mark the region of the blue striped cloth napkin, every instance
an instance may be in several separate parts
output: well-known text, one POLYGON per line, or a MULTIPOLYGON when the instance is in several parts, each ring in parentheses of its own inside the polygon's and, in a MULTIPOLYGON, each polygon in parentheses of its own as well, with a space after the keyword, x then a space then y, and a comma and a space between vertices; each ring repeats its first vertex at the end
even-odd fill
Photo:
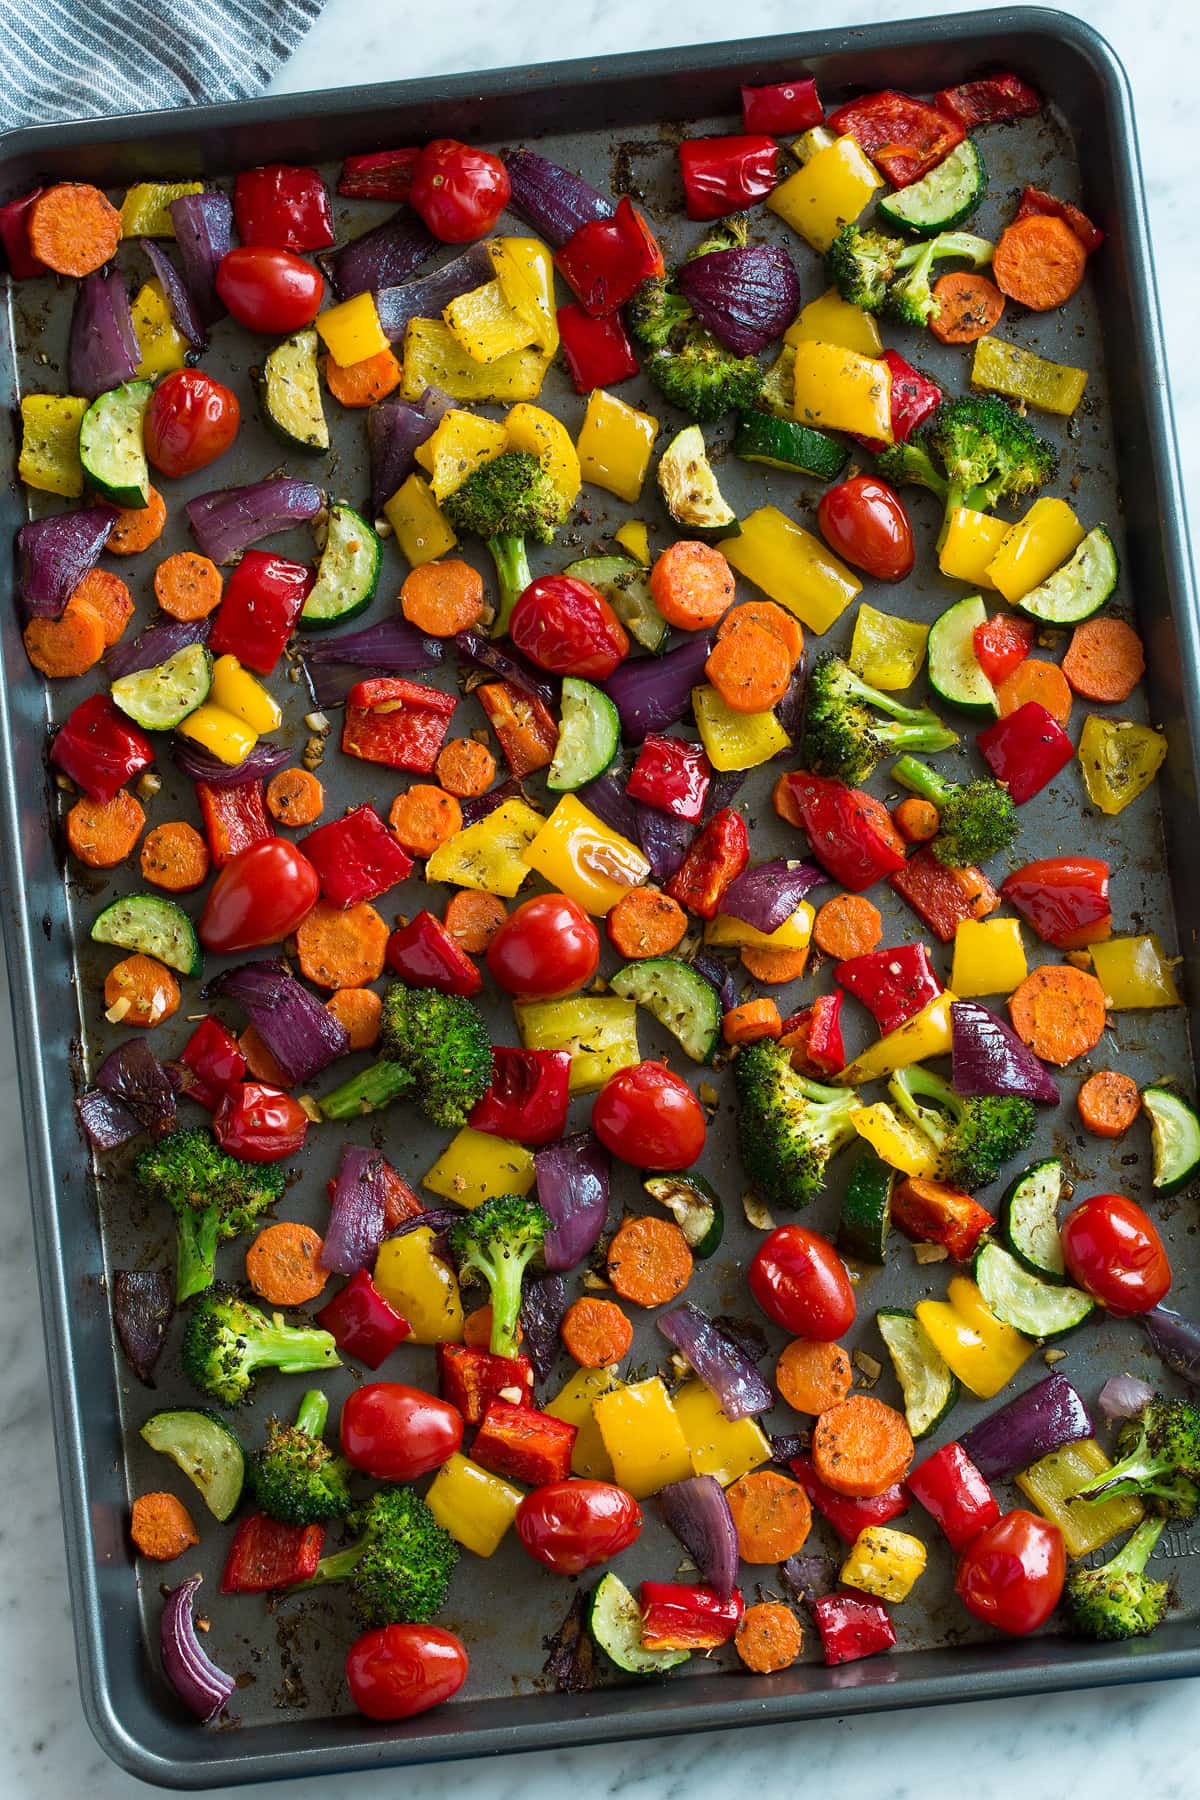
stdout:
POLYGON ((111 113, 133 113, 194 103, 238 100, 261 91, 296 47, 321 10, 321 0, 6 0, 0 0, 0 128, 111 113))

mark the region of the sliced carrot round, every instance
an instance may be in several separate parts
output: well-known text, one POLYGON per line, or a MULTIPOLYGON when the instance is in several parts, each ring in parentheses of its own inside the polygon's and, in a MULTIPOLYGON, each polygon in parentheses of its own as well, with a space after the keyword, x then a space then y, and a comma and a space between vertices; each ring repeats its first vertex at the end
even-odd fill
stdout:
POLYGON ((351 1051, 370 1050, 379 1039, 382 1004, 380 996, 371 989, 364 987, 337 989, 325 1003, 328 1011, 345 1027, 349 1034, 351 1051))
POLYGON ((893 809, 892 818, 897 829, 906 842, 919 844, 933 840, 940 827, 940 818, 936 805, 918 796, 908 796, 893 809))
POLYGON ((763 1601, 746 1608, 734 1637, 734 1646, 741 1661, 752 1673, 773 1674, 793 1666, 803 1651, 804 1634, 798 1619, 788 1606, 778 1601, 763 1601))
POLYGON ((775 633, 751 622, 719 639, 714 645, 705 665, 705 675, 730 709, 740 714, 754 714, 768 711, 780 701, 788 691, 793 667, 786 645, 775 633))
POLYGON ((337 908, 320 898, 296 930, 297 956, 302 974, 315 985, 329 989, 363 986, 377 979, 383 971, 389 929, 379 913, 368 903, 362 902, 345 909, 337 908))
POLYGON ((606 924, 609 936, 618 953, 628 961, 667 955, 680 944, 687 932, 687 914, 672 897, 653 887, 643 886, 628 890, 607 915, 606 924))
POLYGON ((1000 717, 1007 717, 1029 702, 1035 702, 1043 706, 1059 724, 1065 726, 1069 721, 1073 699, 1071 688, 1058 665, 1039 659, 1030 657, 1023 660, 996 688, 1000 717))
POLYGON ((150 883, 169 892, 190 892, 201 886, 207 878, 210 867, 210 854, 205 840, 193 826, 185 821, 171 821, 156 827, 147 835, 142 847, 140 863, 143 876, 150 883))
POLYGON ((121 509, 105 543, 106 551, 118 555, 131 555, 145 551, 159 538, 166 524, 166 506, 162 494, 150 485, 148 503, 145 507, 121 509))
POLYGON ((486 892, 463 889, 456 893, 447 905, 443 921, 447 932, 467 955, 483 955, 508 916, 503 901, 497 896, 486 892))
POLYGON ((477 624, 484 611, 485 595, 482 577, 473 566, 458 558, 447 558, 422 564, 410 570, 401 588, 401 608, 407 621, 426 635, 441 638, 451 637, 477 624))
POLYGON ((822 904, 816 915, 813 927, 813 939, 826 954, 838 961, 849 960, 869 953, 878 947, 883 935, 882 915, 873 903, 860 894, 841 894, 822 904))
POLYGON ((101 659, 105 646, 105 634, 102 618, 88 605, 77 603, 68 606, 59 618, 33 618, 24 626, 23 641, 30 663, 50 680, 76 678, 88 672, 101 659))
POLYGON ((762 1469, 743 1476, 725 1491, 738 1538, 739 1557, 746 1562, 756 1564, 774 1564, 800 1552, 809 1536, 812 1520, 811 1506, 805 1490, 797 1481, 778 1471, 762 1469))
POLYGON ((643 1307, 659 1307, 677 1297, 687 1286, 693 1267, 692 1253, 681 1230, 671 1221, 646 1216, 627 1219, 610 1241, 607 1262, 607 1274, 612 1287, 623 1298, 643 1307))
POLYGON ((281 825, 296 827, 314 824, 323 810, 324 792, 322 784, 314 774, 302 768, 289 768, 278 771, 271 779, 266 790, 266 805, 273 818, 281 825))
POLYGON ((745 1045, 764 1039, 777 1039, 782 1033, 782 1019, 776 1002, 772 998, 764 997, 747 1001, 725 1013, 722 1022, 722 1034, 725 1042, 731 1045, 745 1045))
POLYGON ((1072 228, 1058 217, 1030 213, 1008 225, 996 244, 991 269, 996 286, 1009 297, 1035 311, 1050 311, 1070 299, 1082 282, 1088 256, 1072 228))
POLYGON ((223 584, 219 569, 210 559, 194 552, 184 551, 168 557, 158 565, 154 577, 155 594, 161 610, 177 620, 189 622, 205 618, 215 610, 222 598, 223 584))
POLYGON ((324 1240, 311 1226, 293 1221, 281 1221, 265 1227, 248 1248, 245 1258, 247 1280, 255 1293, 269 1304, 284 1307, 298 1306, 316 1299, 327 1284, 328 1272, 319 1264, 324 1240))
POLYGON ((414 857, 426 859, 462 828, 462 811, 457 799, 435 785, 417 782, 393 801, 389 814, 389 827, 401 846, 414 857))
POLYGON ((853 1376, 849 1355, 839 1343, 796 1338, 784 1348, 776 1365, 775 1382, 782 1399, 796 1411, 817 1416, 845 1398, 850 1392, 853 1376))
POLYGON ((803 653, 804 643, 802 627, 794 615, 773 601, 763 599, 747 601, 732 607, 723 617, 717 629, 717 641, 749 624, 757 625, 780 638, 787 650, 793 667, 798 663, 803 653))
POLYGON ((700 541, 680 540, 664 550, 653 565, 649 579, 651 594, 668 623, 681 629, 702 630, 715 625, 731 604, 735 589, 734 577, 728 561, 717 547, 700 541))
POLYGON ((1046 964, 1032 971, 1010 997, 1009 1008, 1014 1028, 1024 1044, 1043 1061, 1062 1067, 1095 1048, 1103 1034, 1106 1022, 1105 993, 1095 975, 1067 964, 1046 964))
POLYGON ((812 1441, 812 1458, 818 1477, 837 1492, 851 1497, 868 1498, 881 1493, 902 1479, 911 1465, 914 1452, 913 1438, 904 1418, 897 1410, 870 1395, 853 1394, 819 1414, 812 1441))
POLYGON ((154 958, 136 952, 115 965, 107 975, 104 988, 105 1005, 111 1022, 131 1027, 152 1028, 169 1018, 178 1010, 181 998, 179 983, 171 970, 154 958))
POLYGON ((122 862, 135 848, 146 821, 146 814, 139 801, 124 789, 111 801, 102 803, 83 796, 71 807, 66 819, 66 829, 69 847, 78 860, 92 868, 111 868, 122 862))
POLYGON ((1086 620, 1076 626, 1062 665, 1062 672, 1075 693, 1088 700, 1102 704, 1119 704, 1128 699, 1144 675, 1146 666, 1143 645, 1138 633, 1123 620, 1111 617, 1099 617, 1086 620))
POLYGON ((798 979, 804 974, 808 958, 808 948, 794 949, 774 949, 757 946, 743 946, 739 951, 739 959, 752 979, 765 985, 782 985, 798 979))
POLYGON ((1092 1135, 1105 1139, 1120 1139, 1136 1121, 1140 1108, 1140 1094, 1136 1082, 1126 1074, 1111 1070, 1097 1071, 1082 1084, 1077 1097, 1077 1107, 1082 1124, 1092 1135))
POLYGON ((57 274, 81 278, 99 269, 113 257, 122 236, 121 215, 96 186, 84 183, 58 183, 44 190, 33 204, 28 215, 28 238, 31 252, 57 274))
POLYGON ((574 1302, 564 1316, 560 1329, 563 1344, 576 1363, 585 1368, 600 1368, 618 1362, 627 1354, 633 1340, 633 1327, 625 1313, 613 1301, 585 1295, 574 1302))
POLYGON ((486 793, 495 779, 497 768, 495 757, 487 745, 473 738, 456 738, 448 741, 439 753, 435 767, 437 778, 442 788, 459 799, 477 797, 486 793))
POLYGON ((967 345, 988 334, 1000 320, 1005 307, 1005 297, 992 281, 983 275, 967 272, 959 272, 940 276, 931 289, 938 310, 930 316, 928 323, 932 335, 942 343, 950 345, 967 345))

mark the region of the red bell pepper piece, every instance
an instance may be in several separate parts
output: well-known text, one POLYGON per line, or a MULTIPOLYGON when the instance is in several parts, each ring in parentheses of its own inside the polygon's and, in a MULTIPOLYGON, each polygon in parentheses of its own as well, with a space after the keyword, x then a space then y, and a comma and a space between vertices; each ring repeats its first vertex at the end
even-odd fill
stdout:
POLYGON ((983 1234, 995 1224, 994 1217, 968 1194, 940 1182, 907 1178, 895 1185, 890 1210, 891 1221, 910 1241, 941 1244, 954 1262, 963 1263, 970 1261, 983 1234))
POLYGON ((485 683, 474 691, 499 742, 513 777, 518 780, 551 764, 558 741, 558 727, 550 711, 537 696, 523 691, 507 681, 485 683))
POLYGON ((1109 900, 1109 865, 1102 860, 1083 857, 1062 857, 1037 860, 1013 872, 1001 883, 1001 894, 1024 918, 1043 941, 1063 950, 1078 949, 1111 936, 1112 916, 1109 900))
POLYGON ((746 209, 767 196, 778 184, 780 151, 773 136, 753 135, 689 139, 679 145, 679 158, 688 218, 697 221, 717 219, 746 209))
POLYGON ((885 1525, 908 1510, 911 1498, 904 1483, 897 1483, 880 1494, 869 1498, 855 1498, 842 1495, 827 1486, 817 1474, 810 1457, 803 1455, 791 1459, 789 1466, 814 1506, 846 1543, 853 1544, 865 1527, 885 1525))
POLYGON ((1035 701, 1028 701, 1015 712, 996 721, 977 736, 977 747, 995 778, 1007 785, 1014 804, 1021 805, 1035 796, 1072 760, 1074 749, 1066 733, 1045 707, 1035 701))
POLYGON ((420 146, 345 157, 337 185, 338 194, 345 197, 383 199, 399 204, 408 200, 412 184, 413 169, 421 151, 420 146))
POLYGON ((1091 254, 1101 246, 1105 235, 1080 208, 1033 186, 1027 186, 1023 191, 1021 200, 1013 222, 1031 215, 1051 216, 1060 218, 1069 226, 1087 253, 1091 254))
POLYGON ((562 353, 577 394, 587 394, 597 388, 608 388, 638 373, 637 357, 619 314, 592 317, 576 302, 558 309, 557 316, 562 353))
POLYGON ((834 969, 835 981, 869 1009, 884 1035, 899 1027, 945 990, 931 964, 926 946, 920 942, 891 949, 882 949, 840 962, 834 969))
POLYGON ((221 1022, 212 1015, 206 1015, 196 1026, 179 1058, 187 1073, 183 1090, 187 1097, 211 1112, 215 1111, 226 1091, 244 1080, 247 1068, 246 1060, 235 1038, 221 1022))
POLYGON ((966 137, 965 129, 958 120, 928 103, 893 90, 883 90, 844 104, 828 116, 824 124, 838 136, 849 135, 896 188, 903 188, 925 177, 966 137))
POLYGON ((565 1131, 569 1102, 570 1053, 563 1051, 527 1051, 493 1045, 493 1074, 491 1086, 469 1114, 468 1123, 473 1129, 501 1136, 532 1147, 555 1142, 565 1131))
POLYGON ((839 1592, 813 1600, 810 1609, 821 1639, 826 1666, 832 1666, 864 1658, 892 1648, 897 1641, 889 1615, 880 1602, 863 1596, 839 1592))
POLYGON ((968 131, 979 125, 1033 116, 1042 110, 1042 99, 1037 90, 1013 72, 964 83, 938 91, 934 102, 940 110, 955 119, 968 131))
POLYGON ((861 892, 904 865, 904 844, 883 804, 862 791, 804 770, 781 776, 773 791, 774 810, 787 822, 806 831, 815 858, 835 881, 852 892, 861 892))
MULTIPOLYGON (((412 1188, 386 1159, 382 1165, 381 1177, 384 1190, 384 1233, 391 1233, 404 1220, 415 1216, 425 1210, 422 1203, 412 1188)), ((331 1204, 335 1183, 332 1178, 327 1185, 331 1204)))
POLYGON ((441 920, 426 910, 422 910, 408 923, 398 927, 390 934, 386 949, 387 966, 409 986, 433 988, 443 993, 470 998, 482 991, 483 979, 478 967, 447 932, 441 920))
POLYGON ((252 1514, 239 1523, 229 1549, 220 1586, 221 1594, 260 1593, 292 1586, 313 1576, 319 1563, 324 1537, 324 1528, 321 1524, 288 1525, 264 1515, 252 1514))
POLYGON ((740 86, 744 127, 747 133, 759 132, 780 136, 808 129, 823 122, 824 109, 817 92, 816 81, 810 77, 800 77, 795 80, 760 86, 740 86))
POLYGON ((988 680, 998 686, 1029 654, 1035 641, 1036 629, 1034 621, 1010 614, 996 614, 974 629, 973 646, 975 657, 988 680))
POLYGON ((843 995, 838 992, 817 997, 812 1004, 784 1020, 779 1045, 790 1050, 792 1067, 813 1079, 838 1073, 845 1067, 845 1052, 840 1023, 843 995))
POLYGON ((374 899, 409 876, 414 860, 401 846, 372 807, 365 804, 307 834, 300 842, 302 849, 317 870, 323 896, 334 906, 345 908, 374 899))
POLYGON ((44 190, 40 187, 0 206, 0 237, 10 273, 15 280, 25 280, 47 272, 47 266, 33 253, 29 238, 29 212, 44 190))
POLYGON ((371 1369, 377 1369, 391 1352, 411 1334, 411 1326, 391 1305, 377 1289, 370 1274, 363 1268, 351 1276, 342 1289, 315 1314, 315 1323, 333 1336, 340 1351, 371 1369))
POLYGON ((706 919, 715 918, 725 891, 749 863, 749 844, 745 821, 732 808, 724 808, 715 814, 692 844, 679 868, 668 884, 667 891, 680 905, 706 919))
POLYGON ((906 900, 928 928, 943 942, 952 942, 959 924, 967 920, 984 918, 1000 905, 1000 896, 982 872, 973 866, 956 869, 941 864, 925 846, 908 859, 903 868, 889 878, 889 885, 906 900))
POLYGON ((461 1344, 439 1343, 437 1347, 438 1388, 440 1397, 455 1406, 467 1424, 480 1425, 493 1401, 528 1408, 532 1407, 533 1368, 526 1356, 507 1357, 496 1355, 482 1348, 461 1344), (512 1398, 515 1392, 520 1392, 520 1400, 512 1398))
POLYGON ((213 864, 219 869, 245 849, 274 835, 274 828, 266 812, 263 782, 255 781, 232 786, 215 786, 199 780, 195 785, 197 798, 213 864))
POLYGON ((377 677, 359 682, 351 689, 345 705, 341 747, 345 754, 416 773, 432 772, 457 703, 455 697, 399 677, 377 677))
POLYGON ((711 764, 702 747, 677 738, 651 734, 645 738, 627 783, 629 797, 688 821, 697 821, 702 817, 712 775, 711 764))
POLYGON ((281 248, 295 253, 331 248, 335 239, 329 194, 316 168, 277 163, 241 172, 235 179, 233 198, 235 225, 242 244, 281 248))
POLYGON ((246 551, 228 581, 208 639, 212 655, 232 654, 246 667, 266 676, 273 672, 315 581, 315 569, 251 547, 246 551))
POLYGON ((907 1480, 911 1493, 936 1521, 955 1553, 965 1549, 977 1535, 1000 1518, 1000 1507, 986 1480, 957 1441, 943 1446, 911 1470, 907 1480))
MULTIPOLYGON (((936 383, 916 369, 896 351, 890 348, 884 351, 880 359, 887 364, 891 372, 891 383, 889 395, 890 423, 894 442, 903 444, 939 408, 943 397, 942 391, 936 383)), ((854 440, 876 455, 885 447, 883 441, 851 432, 854 440)))
POLYGON ((723 1599, 711 1588, 701 1584, 684 1584, 644 1581, 640 1588, 643 1645, 648 1649, 713 1649, 729 1641, 735 1634, 744 1612, 744 1599, 737 1588, 729 1599, 723 1599))
POLYGON ((106 694, 95 694, 76 705, 56 734, 50 749, 50 763, 69 777, 82 792, 95 801, 106 804, 112 800, 124 785, 154 761, 154 751, 150 739, 129 721, 106 694))
POLYGON ((596 316, 612 313, 628 301, 643 280, 665 274, 664 258, 651 230, 627 196, 621 199, 612 218, 591 221, 581 226, 555 254, 555 264, 587 313, 596 316))
POLYGON ((496 1475, 535 1487, 568 1478, 577 1427, 526 1405, 518 1405, 496 1398, 489 1402, 471 1451, 473 1460, 496 1475))

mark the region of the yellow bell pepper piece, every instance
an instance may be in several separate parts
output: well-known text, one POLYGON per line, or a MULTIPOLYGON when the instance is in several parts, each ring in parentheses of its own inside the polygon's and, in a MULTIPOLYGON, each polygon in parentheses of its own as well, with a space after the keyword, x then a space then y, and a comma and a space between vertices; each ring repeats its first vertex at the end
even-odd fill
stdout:
POLYGON ((463 1342, 464 1316, 458 1281, 453 1269, 433 1253, 436 1232, 432 1228, 423 1226, 401 1236, 384 1240, 378 1251, 372 1277, 381 1294, 411 1326, 411 1342, 418 1344, 457 1343, 463 1342))
POLYGON ((1089 1439, 1070 1443, 1044 1457, 1014 1478, 1017 1486, 1039 1512, 1060 1528, 1068 1555, 1083 1557, 1141 1522, 1145 1512, 1140 1501, 1130 1495, 1089 1502, 1072 1503, 1072 1496, 1095 1483, 1113 1465, 1097 1441, 1089 1439))
POLYGON ((473 360, 482 364, 489 364, 532 345, 538 333, 529 318, 510 304, 499 280, 493 280, 454 298, 444 310, 443 317, 453 336, 473 360))
POLYGON ((203 192, 203 182, 183 182, 174 184, 156 183, 136 183, 127 190, 120 209, 123 237, 176 238, 176 233, 169 207, 174 199, 203 192))
POLYGON ((440 1468, 426 1494, 426 1500, 435 1518, 462 1547, 481 1557, 489 1557, 495 1552, 512 1523, 523 1495, 521 1490, 475 1463, 460 1452, 455 1452, 440 1468))
POLYGON ((622 1385, 615 1366, 599 1368, 581 1368, 567 1382, 555 1398, 546 1404, 544 1410, 552 1416, 578 1427, 572 1451, 571 1472, 578 1477, 609 1481, 613 1480, 613 1466, 593 1411, 594 1401, 622 1385))
POLYGON ((951 1053, 951 1026, 950 1007, 956 995, 948 989, 931 1001, 917 1014, 870 1046, 832 1080, 838 1085, 860 1085, 872 1080, 886 1077, 914 1063, 951 1053))
POLYGON ((901 691, 910 687, 924 664, 929 627, 879 610, 864 602, 859 606, 848 660, 851 668, 869 684, 883 691, 901 691))
POLYGON ((205 701, 176 727, 179 734, 197 743, 229 766, 239 765, 254 747, 259 734, 233 712, 211 701, 205 701))
POLYGON ((989 335, 979 340, 975 348, 971 377, 974 385, 1032 405, 1051 413, 1065 416, 1073 413, 1081 400, 1088 380, 1088 371, 1052 362, 1027 349, 989 335))
POLYGON ((444 881, 463 888, 493 893, 505 899, 514 898, 530 871, 523 854, 543 826, 542 816, 521 799, 508 800, 483 819, 463 829, 438 847, 426 864, 426 879, 430 882, 444 881))
POLYGON ((531 341, 544 357, 552 358, 560 345, 554 289, 554 268, 550 252, 540 239, 528 237, 503 237, 489 241, 487 248, 497 277, 509 305, 527 318, 535 334, 531 341))
POLYGON ((962 1000, 994 994, 1010 994, 1025 979, 1028 969, 1019 920, 1006 918, 961 921, 955 932, 950 986, 962 1000))
POLYGON ((743 521, 740 535, 722 542, 721 549, 732 566, 774 600, 794 613, 805 627, 820 635, 830 628, 861 589, 861 584, 849 568, 832 555, 820 540, 776 507, 767 505, 749 514, 743 521))
POLYGON ((868 1526, 859 1534, 839 1574, 842 1583, 870 1594, 881 1600, 899 1602, 905 1599, 926 1567, 927 1555, 925 1544, 911 1534, 884 1526, 868 1526))
POLYGON ((692 1460, 682 1426, 662 1380, 656 1377, 615 1389, 595 1399, 592 1410, 617 1483, 638 1499, 648 1498, 670 1483, 690 1478, 693 1472, 692 1460))
POLYGON ((939 545, 939 567, 942 573, 952 579, 960 580, 972 587, 993 587, 988 572, 991 563, 1011 529, 1004 521, 967 507, 959 507, 952 510, 939 545))
POLYGON ((838 346, 869 357, 878 357, 884 347, 875 316, 844 300, 833 286, 803 308, 797 318, 784 334, 783 343, 790 346, 813 341, 838 346))
POLYGON ((732 710, 714 687, 706 685, 693 689, 692 698, 696 722, 704 749, 715 769, 722 772, 749 769, 763 764, 788 747, 790 741, 772 710, 748 715, 732 710))
POLYGON ((1085 532, 1071 508, 1063 499, 1043 496, 1035 500, 1023 518, 1008 530, 1000 547, 987 570, 988 581, 1011 603, 1016 603, 1043 581, 1068 558, 1083 540, 1085 532))
POLYGON ((811 940, 815 911, 808 902, 800 902, 794 912, 772 932, 768 933, 757 930, 746 922, 731 915, 718 914, 704 926, 704 942, 709 945, 740 948, 746 946, 777 950, 798 950, 807 948, 811 940))
POLYGON ((477 362, 463 348, 443 320, 412 319, 406 329, 403 354, 403 376, 399 392, 406 399, 417 401, 427 386, 438 386, 454 400, 508 402, 537 399, 548 364, 547 358, 531 348, 520 349, 487 364, 477 362))
POLYGON ((533 1154, 527 1147, 494 1134, 477 1131, 468 1126, 461 1128, 423 1178, 423 1185, 432 1192, 473 1210, 488 1199, 507 1194, 526 1195, 534 1186, 535 1172, 533 1154))
POLYGON ((761 1428, 752 1417, 730 1422, 712 1392, 702 1381, 693 1380, 686 1383, 674 1397, 675 1410, 688 1446, 692 1470, 696 1475, 711 1474, 725 1487, 771 1459, 771 1447, 761 1428))
POLYGON ((652 448, 659 429, 659 421, 651 415, 641 412, 603 390, 597 389, 591 393, 576 444, 582 479, 611 493, 627 503, 634 503, 639 499, 649 465, 652 448))
POLYGON ((612 1074, 642 1061, 637 1035, 637 1002, 610 995, 582 995, 567 999, 516 1004, 514 1010, 522 1047, 528 1050, 565 1050, 571 1057, 569 1088, 571 1095, 593 1092, 602 1087, 612 1074))
POLYGON ((991 1398, 1006 1385, 1033 1352, 1036 1345, 996 1317, 985 1304, 976 1283, 961 1275, 950 1281, 947 1301, 920 1301, 915 1308, 916 1316, 951 1370, 971 1392, 984 1399, 991 1398))
POLYGON ((152 378, 184 367, 190 345, 175 326, 174 318, 160 282, 155 278, 143 285, 132 302, 131 314, 140 354, 137 374, 140 379, 152 378))
POLYGON ((389 342, 381 327, 373 295, 368 292, 357 294, 335 306, 318 313, 314 323, 334 362, 342 367, 353 365, 389 349, 389 342))
POLYGON ((858 218, 872 195, 884 182, 852 137, 845 136, 811 154, 802 167, 777 186, 767 198, 766 207, 780 216, 818 252, 826 252, 842 227, 858 218))
POLYGON ((644 521, 632 520, 622 524, 614 534, 614 541, 642 566, 649 568, 651 561, 648 527, 644 521))
POLYGON ((234 715, 260 735, 276 729, 282 721, 282 711, 265 687, 230 653, 217 657, 213 665, 210 698, 215 705, 234 715))
POLYGON ((528 453, 536 456, 555 488, 570 506, 577 500, 581 486, 581 472, 578 454, 565 426, 549 412, 527 403, 520 403, 509 410, 504 422, 509 449, 528 453))
POLYGON ((886 1101, 861 1107, 851 1115, 851 1122, 857 1134, 871 1145, 883 1162, 907 1176, 936 1180, 941 1172, 940 1158, 935 1148, 927 1138, 904 1118, 886 1101))
POLYGON ((549 883, 595 916, 606 916, 630 888, 640 885, 650 873, 650 864, 639 848, 610 828, 571 793, 563 796, 524 853, 526 863, 549 883))
POLYGON ((27 487, 69 498, 80 498, 85 488, 79 450, 79 438, 82 419, 90 404, 87 398, 42 394, 24 396, 21 401, 22 443, 18 467, 19 478, 27 487))
POLYGON ((430 486, 435 501, 440 506, 447 496, 455 492, 472 473, 504 452, 510 446, 505 426, 460 409, 451 409, 444 415, 434 432, 415 452, 415 459, 430 475, 430 486))
POLYGON ((794 377, 794 417, 799 421, 821 429, 854 432, 891 444, 892 438, 890 401, 891 370, 884 362, 835 345, 804 341, 795 346, 794 377))
POLYGON ((414 471, 384 504, 383 511, 402 553, 413 567, 435 560, 454 548, 458 541, 449 523, 439 509, 426 481, 414 471))
POLYGON ((1163 734, 1134 721, 1110 719, 1091 713, 1084 723, 1077 750, 1084 782, 1090 801, 1105 815, 1115 815, 1139 797, 1153 782, 1166 757, 1167 741, 1163 734))
POLYGON ((1097 977, 1104 989, 1108 1009, 1122 1011, 1177 1006, 1183 1004, 1160 939, 1155 933, 1137 936, 1116 937, 1089 945, 1089 952, 1097 977))

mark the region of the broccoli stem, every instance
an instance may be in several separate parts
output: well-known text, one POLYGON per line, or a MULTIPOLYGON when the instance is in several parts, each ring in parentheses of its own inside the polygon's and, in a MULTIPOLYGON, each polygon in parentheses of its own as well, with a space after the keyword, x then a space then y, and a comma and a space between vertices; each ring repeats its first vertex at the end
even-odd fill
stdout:
POLYGON ((891 775, 904 787, 939 806, 943 806, 958 790, 957 784, 949 782, 915 757, 907 755, 900 758, 893 766, 891 775))
POLYGON ((520 1257, 501 1255, 497 1260, 491 1281, 492 1311, 492 1326, 489 1347, 492 1354, 511 1359, 520 1354, 517 1334, 522 1295, 523 1261, 520 1257))
POLYGON ((513 610, 521 594, 533 579, 527 556, 525 539, 519 535, 501 534, 487 540, 487 546, 495 564, 500 590, 501 604, 491 630, 492 638, 498 638, 507 634, 513 610))
POLYGON ((292 1591, 299 1591, 330 1583, 344 1582, 353 1575, 368 1546, 369 1538, 364 1535, 358 1542, 345 1549, 321 1558, 312 1576, 301 1582, 294 1584, 292 1591))
POLYGON ((277 1368, 281 1373, 296 1374, 339 1366, 339 1358, 331 1334, 318 1328, 307 1329, 285 1325, 281 1322, 246 1335, 244 1357, 245 1367, 250 1372, 260 1368, 277 1368))
POLYGON ((305 1393, 300 1404, 295 1421, 297 1430, 312 1438, 319 1440, 323 1439, 328 1417, 329 1407, 328 1399, 320 1389, 312 1389, 305 1393))
POLYGON ((222 1205, 218 1200, 201 1212, 187 1210, 177 1214, 177 1246, 176 1303, 180 1304, 211 1287, 215 1279, 215 1258, 222 1205))
POLYGON ((1123 1575, 1138 1575, 1142 1573, 1166 1525, 1166 1519, 1160 1516, 1146 1516, 1119 1552, 1107 1563, 1102 1566, 1104 1576, 1123 1575))
POLYGON ((915 1095, 921 1094, 942 1104, 956 1119, 961 1109, 956 1097, 944 1082, 917 1063, 894 1074, 888 1084, 888 1090, 910 1122, 925 1134, 938 1149, 943 1149, 949 1137, 950 1126, 934 1109, 920 1105, 915 1095))
POLYGON ((326 1095, 319 1103, 323 1115, 330 1120, 352 1119, 380 1109, 409 1092, 413 1085, 413 1078, 400 1063, 386 1058, 379 1060, 326 1095))

